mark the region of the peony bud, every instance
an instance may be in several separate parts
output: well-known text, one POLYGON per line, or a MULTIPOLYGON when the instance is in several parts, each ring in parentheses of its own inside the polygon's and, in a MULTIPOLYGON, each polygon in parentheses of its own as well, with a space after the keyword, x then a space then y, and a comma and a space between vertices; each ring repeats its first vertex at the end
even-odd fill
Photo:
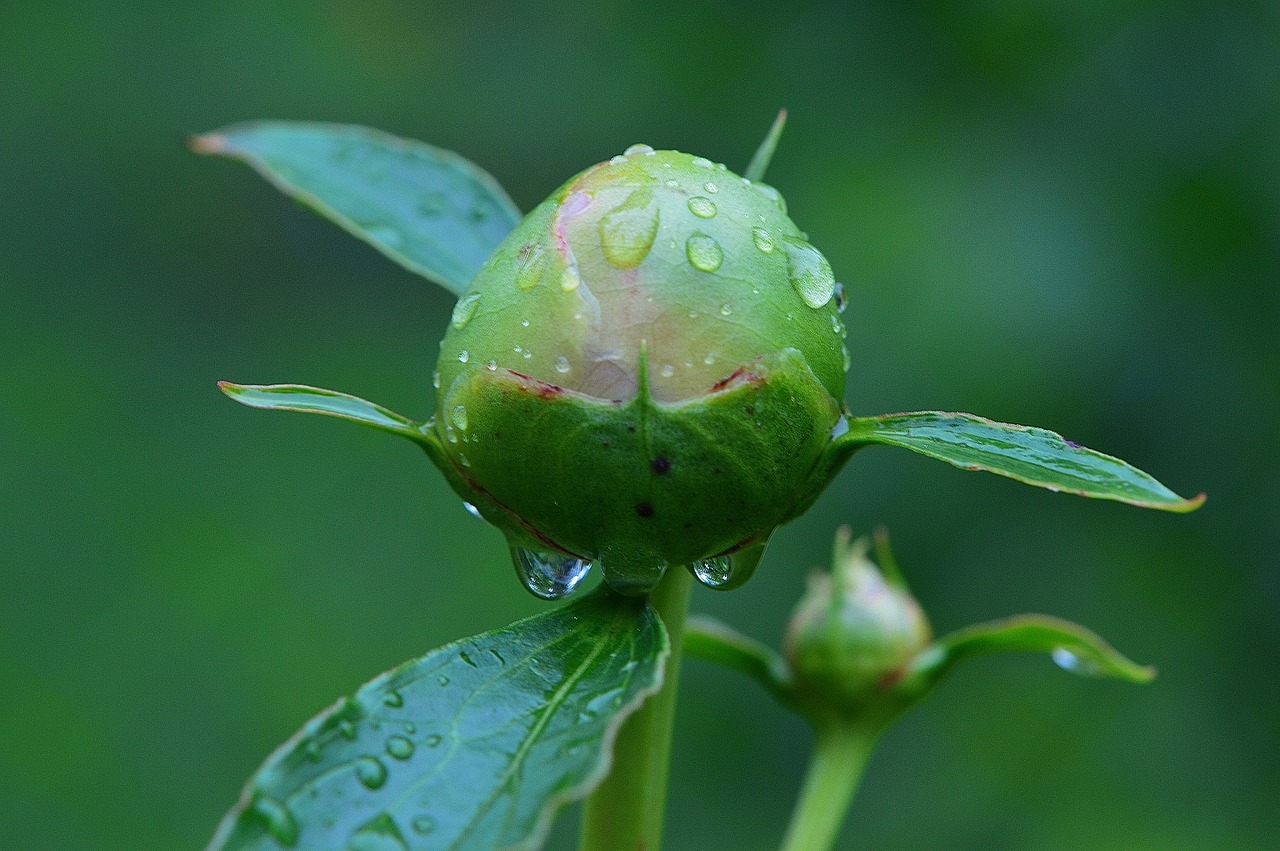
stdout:
POLYGON ((848 360, 836 283, 829 264, 790 219, 778 191, 695 156, 638 146, 571 179, 525 218, 490 257, 456 305, 438 362, 438 407, 434 427, 444 449, 446 475, 455 489, 507 535, 525 585, 542 597, 560 596, 574 586, 592 563, 600 563, 607 583, 623 593, 647 593, 670 566, 689 565, 704 584, 728 588, 746 581, 773 530, 808 506, 831 472, 820 462, 842 415, 840 400, 848 360))

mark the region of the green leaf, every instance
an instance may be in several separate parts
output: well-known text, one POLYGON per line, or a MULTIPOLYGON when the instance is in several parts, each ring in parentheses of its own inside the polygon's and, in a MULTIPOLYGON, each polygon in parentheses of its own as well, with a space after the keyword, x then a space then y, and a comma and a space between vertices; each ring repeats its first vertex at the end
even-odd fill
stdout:
POLYGON ((1204 502, 1204 494, 1185 500, 1147 474, 1114 457, 1083 447, 1045 429, 996 422, 966 413, 918 412, 850 419, 848 431, 837 440, 838 449, 850 450, 874 443, 902 447, 968 470, 986 470, 1032 485, 1088 497, 1115 500, 1143 507, 1179 512, 1193 511, 1204 502))
POLYGON ((190 146, 199 153, 221 155, 244 161, 282 190, 367 242, 403 266, 459 296, 496 247, 521 219, 520 213, 496 181, 482 169, 455 153, 360 126, 289 122, 255 122, 236 125, 193 138, 190 146))
POLYGON ((366 400, 335 391, 301 385, 241 385, 223 381, 217 384, 227 396, 249 407, 272 410, 282 410, 322 414, 352 421, 407 438, 417 443, 434 447, 437 441, 428 427, 366 400))
POLYGON ((1065 670, 1081 675, 1116 678, 1135 683, 1146 683, 1155 677, 1155 669, 1133 663, 1113 648, 1098 635, 1075 623, 1044 615, 1022 615, 965 628, 941 639, 918 656, 904 680, 904 687, 927 688, 935 683, 960 661, 978 656, 1003 652, 1048 652, 1057 664, 1065 670))
POLYGON ((209 848, 214 849, 344 848, 449 849, 538 848, 543 843, 557 809, 588 794, 609 772, 612 744, 622 721, 660 686, 669 645, 663 624, 645 600, 598 592, 572 605, 442 647, 380 676, 312 720, 267 759, 222 822, 209 848))
POLYGON ((783 657, 764 644, 711 617, 703 616, 690 616, 686 622, 682 643, 683 650, 688 655, 738 671, 754 679, 782 703, 789 706, 794 702, 794 686, 788 666, 783 657))

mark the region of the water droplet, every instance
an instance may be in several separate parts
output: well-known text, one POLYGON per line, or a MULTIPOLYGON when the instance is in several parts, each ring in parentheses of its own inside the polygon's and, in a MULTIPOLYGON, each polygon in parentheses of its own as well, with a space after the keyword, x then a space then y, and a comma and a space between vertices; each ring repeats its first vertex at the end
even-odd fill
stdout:
POLYGON ((460 299, 455 305, 452 315, 451 322, 453 327, 460 330, 466 326, 476 311, 481 297, 481 293, 471 293, 460 299))
POLYGON ((346 851, 408 851, 408 845, 390 815, 384 812, 363 825, 352 834, 346 845, 346 851))
POLYGON ((366 755, 358 758, 354 765, 354 770, 361 784, 370 789, 378 789, 385 784, 388 774, 387 770, 380 760, 375 757, 366 755))
POLYGON ((384 705, 390 708, 399 708, 403 706, 404 702, 403 696, 397 691, 392 690, 385 695, 383 701, 384 705))
POLYGON ((714 364, 716 360, 714 353, 708 353, 703 360, 703 363, 708 366, 714 364))
POLYGON ((464 364, 468 362, 469 358, 469 355, 468 351, 464 349, 465 350, 461 350, 457 358, 459 362, 464 364))
POLYGON ((432 384, 434 389, 440 389, 441 381, 440 374, 438 370, 434 370, 432 376, 432 384))
POLYGON ((563 292, 571 292, 577 289, 581 285, 581 280, 578 272, 575 267, 570 266, 564 269, 560 278, 560 286, 563 292))
POLYGON ((628 156, 632 155, 641 154, 647 155, 655 152, 651 146, 641 143, 637 143, 625 149, 624 154, 628 156))
POLYGON ((356 739, 356 732, 354 724, 350 720, 344 719, 339 722, 338 729, 340 735, 345 739, 352 740, 356 739))
POLYGON ((691 164, 697 167, 706 168, 713 168, 713 163, 709 160, 700 156, 695 156, 691 158, 691 164))
POLYGON ((714 194, 718 192, 718 186, 713 182, 707 181, 709 182, 704 183, 704 190, 710 194, 714 194))
POLYGON ((831 437, 833 440, 842 436, 848 432, 849 428, 847 418, 843 415, 841 415, 833 427, 831 433, 831 437))
POLYGON ((452 410, 451 415, 451 419, 454 425, 461 431, 466 431, 468 424, 468 418, 465 406, 461 405, 456 405, 452 410))
POLYGON ((436 823, 429 815, 422 814, 413 818, 411 824, 414 831, 422 836, 430 833, 435 829, 436 823))
POLYGON ((674 367, 670 364, 664 364, 660 370, 660 375, 665 378, 669 378, 673 376, 675 371, 674 367))
POLYGON ((613 165, 621 165, 626 163, 628 161, 624 155, 617 155, 610 158, 609 162, 613 165))
POLYGON ((1099 666, 1091 660, 1085 659, 1073 652, 1063 647, 1053 648, 1051 655, 1054 662, 1061 668, 1069 672, 1084 676, 1098 676, 1101 672, 1099 666))
POLYGON ((548 600, 560 599, 569 594, 589 572, 592 563, 570 555, 547 552, 538 552, 523 548, 514 548, 513 558, 518 575, 527 589, 536 596, 548 600))
POLYGON ((522 353, 522 357, 525 359, 531 359, 532 353, 530 349, 525 349, 522 353))
POLYGON ((828 303, 834 296, 835 284, 834 275, 826 258, 813 246, 806 241, 795 237, 783 236, 781 242, 787 255, 789 276, 793 286, 804 302, 812 308, 817 309, 828 303))
POLYGON ((843 369, 846 373, 850 368, 852 364, 852 358, 847 346, 842 345, 842 357, 843 369))
POLYGON ((556 359, 554 367, 556 371, 561 374, 567 374, 570 370, 570 365, 566 356, 560 356, 556 359))
POLYGON ((720 556, 712 558, 693 561, 692 568, 694 575, 700 583, 711 588, 717 588, 727 583, 732 578, 733 564, 730 556, 720 556))
POLYGON ((537 243, 526 243, 520 250, 518 256, 518 266, 515 278, 516 287, 523 291, 527 291, 535 287, 545 271, 546 259, 544 247, 537 243))
POLYGON ((489 371, 496 371, 498 365, 495 359, 490 359, 486 364, 486 369, 489 371))
POLYGON ((844 286, 837 281, 834 286, 834 296, 838 313, 843 313, 847 305, 847 296, 844 286))
POLYGON ((450 679, 446 675, 442 675, 438 677, 437 682, 440 687, 446 687, 450 684, 450 679))
POLYGON ((695 196, 688 199, 687 205, 690 211, 696 216, 706 219, 713 218, 717 212, 717 208, 714 202, 703 196, 695 196))
POLYGON ((402 728, 406 733, 411 735, 416 732, 416 725, 412 722, 405 722, 402 726, 402 728))
POLYGON ((399 760, 407 760, 414 754, 415 746, 411 740, 403 736, 397 735, 393 735, 388 738, 385 745, 387 753, 392 757, 399 760))
POLYGON ((675 189, 679 188, 680 185, 678 180, 673 179, 669 179, 664 183, 668 188, 675 189))
POLYGON ((656 236, 659 224, 659 206, 655 204, 652 189, 642 188, 631 192, 624 201, 600 219, 598 226, 602 250, 609 263, 621 269, 635 268, 643 261, 650 251, 656 236))
POLYGON ((722 316, 728 316, 732 314, 732 308, 730 304, 726 303, 721 305, 719 312, 722 316))
POLYGON ((442 741, 442 736, 433 734, 428 736, 424 740, 424 744, 429 748, 433 748, 438 747, 442 741))
POLYGON ((832 314, 830 318, 831 320, 831 325, 833 333, 843 338, 846 334, 844 327, 837 314, 832 314))
POLYGON ((689 263, 696 268, 705 272, 714 272, 719 268, 723 260, 723 252, 719 244, 713 237, 700 233, 695 233, 689 237, 686 243, 686 253, 689 263))
POLYGON ((463 502, 464 509, 475 518, 483 520, 483 517, 475 505, 468 502, 463 502))
POLYGON ((264 824, 268 833, 283 846, 292 847, 298 842, 299 827, 295 818, 289 809, 281 801, 266 795, 259 795, 254 799, 251 807, 252 811, 264 824))
POLYGON ((774 240, 767 230, 762 227, 756 226, 752 230, 753 241, 759 251, 765 253, 772 253, 775 248, 774 240))
POLYGON ((782 212, 786 213, 786 204, 779 192, 773 187, 763 183, 752 183, 754 189, 778 206, 782 212))

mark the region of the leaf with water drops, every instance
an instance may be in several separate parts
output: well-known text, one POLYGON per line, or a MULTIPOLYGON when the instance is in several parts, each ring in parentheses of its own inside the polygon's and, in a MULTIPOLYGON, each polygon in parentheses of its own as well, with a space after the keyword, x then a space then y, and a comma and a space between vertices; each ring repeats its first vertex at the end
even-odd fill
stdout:
POLYGON ((1095 633, 1077 624, 1050 616, 1032 614, 979 624, 958 631, 937 641, 917 657, 903 681, 903 687, 924 690, 936 683, 959 662, 982 655, 1006 652, 1045 652, 1063 669, 1079 675, 1120 679, 1135 683, 1147 683, 1156 676, 1153 668, 1139 665, 1126 658, 1095 633))
POLYGON ((847 431, 837 439, 837 451, 852 451, 865 445, 878 444, 902 447, 968 470, 985 470, 1032 485, 1088 497, 1115 500, 1143 507, 1186 513, 1199 507, 1205 499, 1203 494, 1192 499, 1182 498, 1146 473, 1117 458, 1089 449, 1044 429, 997 422, 965 413, 918 412, 849 419, 847 431))
POLYGON ((569 606, 445 646, 382 675, 316 717, 267 759, 221 824, 209 849, 350 848, 423 849, 540 848, 557 810, 589 793, 607 775, 613 739, 622 721, 660 687, 669 641, 659 618, 643 598, 623 598, 601 590, 569 606))
POLYGON ((242 385, 219 381, 219 388, 232 399, 250 407, 272 410, 284 410, 328 415, 363 424, 410 439, 419 444, 435 447, 436 439, 431 432, 412 420, 366 400, 336 391, 302 385, 242 385))
POLYGON ((459 296, 499 243, 521 219, 520 213, 496 181, 482 169, 455 153, 364 127, 296 122, 253 122, 229 127, 192 139, 195 151, 243 160, 283 191, 367 242, 403 266, 459 296))

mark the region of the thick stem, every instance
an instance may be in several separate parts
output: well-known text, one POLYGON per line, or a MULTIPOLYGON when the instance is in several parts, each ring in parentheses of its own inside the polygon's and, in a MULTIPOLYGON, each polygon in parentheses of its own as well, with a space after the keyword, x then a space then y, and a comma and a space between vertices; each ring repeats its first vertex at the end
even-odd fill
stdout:
POLYGON ((819 724, 814 752, 783 846, 783 851, 826 851, 831 848, 844 820, 875 742, 876 735, 858 726, 828 720, 819 724))
POLYGON ((666 664, 662 689, 647 700, 643 707, 625 722, 614 745, 613 768, 607 779, 587 799, 582 821, 579 851, 657 851, 661 841, 673 723, 682 653, 682 641, 692 582, 690 573, 682 568, 671 568, 651 596, 651 602, 661 617, 670 638, 671 652, 666 664))

